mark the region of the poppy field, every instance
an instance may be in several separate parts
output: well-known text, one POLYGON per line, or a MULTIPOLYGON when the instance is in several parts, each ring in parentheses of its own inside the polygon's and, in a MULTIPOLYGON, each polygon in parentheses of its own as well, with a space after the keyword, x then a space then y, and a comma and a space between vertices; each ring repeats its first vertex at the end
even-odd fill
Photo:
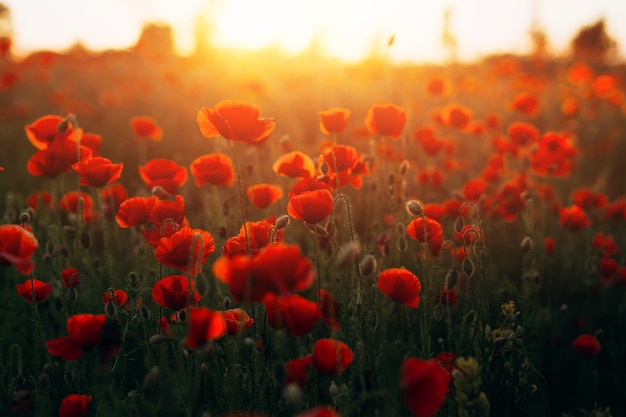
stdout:
POLYGON ((133 50, 93 53, 78 46, 64 53, 43 51, 18 59, 10 54, 10 45, 0 45, 0 317, 0 415, 31 416, 418 416, 618 416, 626 414, 626 256, 626 111, 624 66, 582 56, 502 55, 472 63, 443 65, 393 65, 380 55, 350 66, 326 59, 313 48, 291 59, 269 50, 244 54, 208 49, 184 58, 143 38, 133 50))

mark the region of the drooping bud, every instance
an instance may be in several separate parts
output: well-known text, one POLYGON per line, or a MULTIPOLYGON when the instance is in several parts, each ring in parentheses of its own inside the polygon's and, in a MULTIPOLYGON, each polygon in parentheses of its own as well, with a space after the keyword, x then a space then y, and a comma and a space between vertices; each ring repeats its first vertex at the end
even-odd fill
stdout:
POLYGON ((523 253, 527 253, 531 250, 533 246, 533 242, 531 238, 529 236, 525 236, 521 242, 520 246, 523 253))
POLYGON ((280 230, 285 228, 290 222, 290 216, 285 214, 277 218, 276 221, 275 226, 277 230, 280 230))
POLYGON ((369 253, 369 254, 365 255, 359 263, 359 270, 362 275, 368 276, 374 272, 377 268, 377 263, 376 259, 373 254, 369 253))
POLYGON ((462 265, 463 272, 465 273, 468 278, 472 277, 475 271, 475 269, 473 261, 469 258, 465 258, 462 265))
POLYGON ((350 242, 344 245, 343 245, 337 258, 335 263, 339 268, 343 268, 358 258, 360 251, 360 244, 357 242, 350 242))
POLYGON ((409 200, 406 205, 406 208, 409 213, 410 214, 417 217, 423 216, 423 207, 421 203, 417 200, 409 200))

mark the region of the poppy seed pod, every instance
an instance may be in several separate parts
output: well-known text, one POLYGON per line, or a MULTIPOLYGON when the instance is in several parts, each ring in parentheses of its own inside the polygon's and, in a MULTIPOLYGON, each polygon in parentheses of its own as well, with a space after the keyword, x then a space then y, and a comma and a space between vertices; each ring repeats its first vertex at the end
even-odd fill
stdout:
POLYGON ((417 217, 422 216, 423 216, 423 208, 422 203, 417 200, 411 200, 407 202, 406 207, 407 211, 412 215, 417 217))

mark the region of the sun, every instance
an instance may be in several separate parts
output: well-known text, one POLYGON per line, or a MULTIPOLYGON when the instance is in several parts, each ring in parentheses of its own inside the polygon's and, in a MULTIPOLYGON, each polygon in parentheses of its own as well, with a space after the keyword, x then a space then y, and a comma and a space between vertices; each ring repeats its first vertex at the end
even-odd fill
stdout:
MULTIPOLYGON (((410 17, 418 16, 429 7, 422 4, 418 7, 399 0, 389 0, 385 3, 356 0, 266 0, 262 1, 240 0, 221 1, 211 13, 213 32, 212 42, 218 47, 244 49, 258 49, 266 47, 277 47, 290 54, 297 54, 314 43, 329 55, 347 61, 357 61, 385 43, 393 34, 401 42, 395 48, 400 54, 406 54, 406 45, 420 46, 412 36, 405 36, 416 23, 410 17)), ((431 30, 431 39, 439 36, 439 29, 429 21, 423 21, 421 25, 422 32, 431 30)))

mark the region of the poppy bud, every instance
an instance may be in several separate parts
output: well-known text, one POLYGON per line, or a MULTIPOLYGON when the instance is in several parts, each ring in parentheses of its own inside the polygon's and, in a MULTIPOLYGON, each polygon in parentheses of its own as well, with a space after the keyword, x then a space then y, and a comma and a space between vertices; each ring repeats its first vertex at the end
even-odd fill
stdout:
POLYGON ((423 208, 421 203, 417 200, 411 200, 407 202, 406 207, 407 211, 414 216, 419 217, 419 216, 423 216, 423 208))
POLYGON ((531 250, 533 246, 533 242, 531 238, 529 236, 525 236, 521 242, 520 246, 523 253, 527 253, 531 250))
POLYGON ((244 342, 244 345, 250 347, 255 347, 256 345, 256 343, 254 339, 250 337, 246 337, 243 342, 244 342))
POLYGON ((143 304, 140 310, 139 309, 140 317, 141 319, 145 320, 149 320, 151 316, 151 313, 148 307, 144 305, 143 304))
POLYGON ((406 234, 406 229, 405 225, 401 222, 397 222, 395 226, 395 231, 396 235, 400 237, 404 237, 406 234))
POLYGON ((288 404, 295 406, 301 405, 303 398, 303 393, 301 387, 296 383, 290 383, 285 387, 284 394, 285 399, 288 404))
POLYGON ((200 369, 202 373, 206 373, 207 372, 209 368, 206 362, 202 362, 200 368, 200 369))
POLYGON ((157 334, 152 336, 148 339, 149 343, 153 345, 157 345, 169 340, 169 337, 166 336, 161 334, 157 334))
POLYGON ((343 268, 353 261, 357 259, 359 255, 360 251, 360 244, 357 242, 351 242, 346 244, 342 247, 338 256, 335 263, 339 268, 343 268))
POLYGON ((150 388, 156 386, 158 379, 159 372, 158 365, 157 367, 156 365, 149 369, 149 370, 145 375, 143 381, 143 387, 146 388, 150 388))
POLYGON ((335 222, 330 220, 326 223, 325 228, 325 232, 330 236, 334 236, 336 235, 337 227, 335 222))
POLYGON ((54 253, 55 247, 53 242, 51 241, 47 241, 45 248, 46 252, 48 255, 52 255, 54 253))
POLYGON ((78 292, 76 288, 77 287, 69 287, 67 291, 67 296, 68 300, 74 302, 77 300, 78 296, 78 292))
POLYGON ((405 175, 405 174, 409 168, 409 161, 407 160, 403 160, 400 165, 399 167, 400 175, 405 175))
POLYGON ((76 228, 72 226, 66 225, 62 227, 63 232, 70 237, 75 236, 76 232, 76 228))
POLYGON ((443 319, 444 311, 445 310, 442 303, 437 303, 433 309, 433 317, 435 321, 440 321, 443 319))
POLYGON ((232 305, 232 300, 231 298, 227 296, 228 297, 224 297, 223 302, 224 308, 226 309, 230 309, 232 305))
POLYGON ((290 216, 288 215, 283 215, 277 218, 276 221, 275 226, 277 230, 280 230, 286 228, 290 222, 290 216))
POLYGON ((327 174, 329 170, 329 166, 325 161, 320 164, 319 170, 322 175, 327 175, 327 174))
POLYGON ((450 290, 454 288, 458 282, 458 271, 456 268, 452 268, 454 269, 449 270, 447 274, 445 279, 446 285, 446 290, 450 290))
POLYGON ((394 184, 396 182, 396 178, 394 173, 390 173, 388 176, 387 184, 394 184))
POLYGON ((377 267, 377 262, 375 257, 370 253, 371 254, 368 254, 360 261, 359 266, 359 270, 362 275, 367 276, 374 272, 377 267))
POLYGON ((58 133, 62 134, 66 132, 68 130, 69 126, 69 121, 67 117, 66 118, 59 122, 57 125, 56 129, 58 133))
POLYGON ((112 302, 108 302, 105 306, 105 312, 106 316, 110 318, 114 318, 116 314, 117 310, 115 304, 112 302))
POLYGON ((398 241, 397 244, 397 248, 400 252, 404 252, 408 247, 408 243, 405 237, 401 237, 398 241))
POLYGON ((462 268, 467 277, 470 278, 472 277, 475 271, 474 265, 473 261, 469 258, 465 258, 463 262, 462 268))
POLYGON ((445 340, 441 337, 439 337, 438 340, 438 344, 441 346, 443 346, 445 342, 445 340))
POLYGON ((331 396, 335 396, 338 395, 339 391, 338 387, 334 381, 331 381, 329 388, 329 393, 331 396))
POLYGON ((456 233, 461 233, 465 225, 465 222, 463 217, 462 216, 458 216, 455 221, 454 225, 454 229, 456 233))

